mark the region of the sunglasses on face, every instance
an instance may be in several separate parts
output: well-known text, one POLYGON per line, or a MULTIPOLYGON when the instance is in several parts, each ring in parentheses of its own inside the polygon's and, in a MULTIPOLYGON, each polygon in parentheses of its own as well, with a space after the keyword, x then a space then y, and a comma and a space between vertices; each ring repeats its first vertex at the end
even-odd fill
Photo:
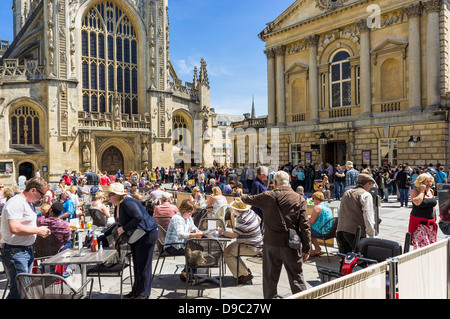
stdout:
POLYGON ((36 190, 43 198, 45 195, 46 194, 40 191, 40 190, 36 188, 36 190))

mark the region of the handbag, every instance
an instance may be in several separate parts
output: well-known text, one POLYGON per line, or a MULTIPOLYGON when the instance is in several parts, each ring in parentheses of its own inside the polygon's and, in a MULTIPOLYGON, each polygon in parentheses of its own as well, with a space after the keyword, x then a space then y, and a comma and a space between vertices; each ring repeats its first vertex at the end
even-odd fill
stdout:
POLYGON ((300 232, 296 229, 291 228, 287 228, 287 226, 284 218, 281 212, 277 196, 277 192, 275 191, 274 190, 274 194, 278 211, 280 215, 282 223, 285 229, 286 233, 286 247, 300 251, 301 249, 301 243, 300 232))

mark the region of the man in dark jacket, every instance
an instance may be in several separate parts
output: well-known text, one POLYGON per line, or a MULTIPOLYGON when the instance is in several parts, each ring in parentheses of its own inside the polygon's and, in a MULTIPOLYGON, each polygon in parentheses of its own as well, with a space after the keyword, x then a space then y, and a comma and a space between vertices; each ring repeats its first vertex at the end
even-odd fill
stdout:
POLYGON ((408 170, 406 170, 404 165, 400 164, 398 167, 399 170, 396 177, 397 186, 399 191, 400 197, 400 207, 403 207, 403 204, 406 208, 408 205, 409 192, 412 182, 410 174, 408 170))
POLYGON ((274 191, 268 191, 255 195, 242 195, 242 202, 262 209, 264 220, 263 271, 263 293, 265 299, 273 299, 277 294, 277 286, 283 264, 287 272, 290 284, 291 290, 293 294, 306 290, 306 286, 303 275, 302 266, 303 262, 309 258, 311 243, 311 234, 306 211, 306 203, 304 199, 290 187, 289 174, 283 171, 279 171, 274 176, 274 191), (286 232, 279 215, 274 192, 277 192, 277 196, 281 212, 285 220, 287 228, 301 229, 302 252, 290 248, 286 246, 286 232))
MULTIPOLYGON (((251 195, 256 195, 264 192, 268 190, 267 189, 264 183, 265 180, 267 180, 268 174, 268 168, 264 166, 261 166, 256 169, 257 176, 253 183, 252 184, 252 188, 250 192, 251 195)), ((261 229, 263 226, 263 222, 264 220, 262 211, 259 207, 253 206, 252 209, 261 219, 261 224, 260 222, 261 229)))

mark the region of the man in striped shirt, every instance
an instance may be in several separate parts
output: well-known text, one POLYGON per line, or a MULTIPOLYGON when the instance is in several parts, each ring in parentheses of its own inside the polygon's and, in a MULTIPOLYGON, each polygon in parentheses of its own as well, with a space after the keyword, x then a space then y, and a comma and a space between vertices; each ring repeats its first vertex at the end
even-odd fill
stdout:
POLYGON ((244 284, 250 281, 253 277, 250 270, 241 259, 237 260, 238 250, 239 244, 245 244, 240 246, 240 255, 251 256, 257 256, 262 250, 262 246, 263 242, 262 238, 260 225, 261 219, 251 210, 251 206, 243 203, 240 198, 238 198, 230 205, 234 209, 234 213, 236 217, 236 224, 232 231, 226 231, 220 228, 218 229, 219 235, 220 235, 230 238, 236 238, 236 241, 233 242, 225 248, 224 253, 225 262, 235 278, 238 278, 239 284, 244 284), (239 261, 239 269, 237 266, 239 261))

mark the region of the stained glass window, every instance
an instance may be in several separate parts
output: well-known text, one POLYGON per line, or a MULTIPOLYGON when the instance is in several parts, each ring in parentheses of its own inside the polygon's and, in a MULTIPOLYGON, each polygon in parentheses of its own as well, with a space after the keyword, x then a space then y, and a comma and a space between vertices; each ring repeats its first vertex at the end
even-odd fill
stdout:
POLYGON ((131 115, 139 113, 138 92, 137 38, 130 20, 120 8, 110 1, 106 1, 92 7, 88 12, 83 20, 82 31, 82 77, 83 99, 83 110, 87 112, 112 112, 112 106, 110 96, 117 92, 121 103, 122 112, 131 115))

